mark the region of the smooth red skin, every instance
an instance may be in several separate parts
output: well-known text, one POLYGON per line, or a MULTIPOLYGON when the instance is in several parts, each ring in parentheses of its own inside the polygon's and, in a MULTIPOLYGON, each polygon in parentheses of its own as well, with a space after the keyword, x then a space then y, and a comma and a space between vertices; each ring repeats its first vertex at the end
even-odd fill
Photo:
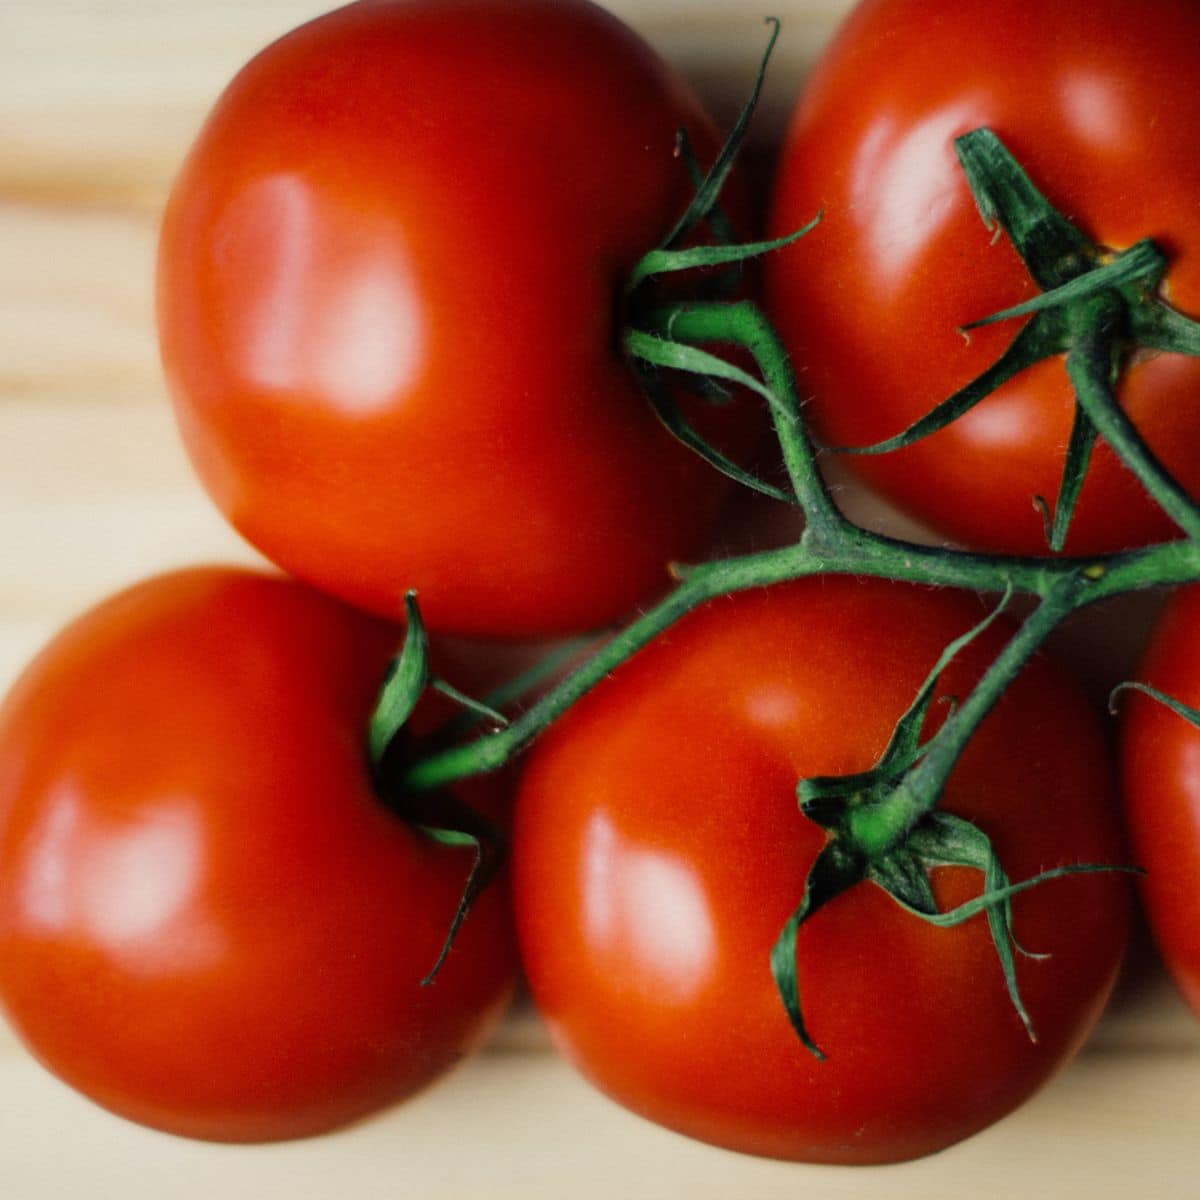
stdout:
MULTIPOLYGON (((947 642, 979 620, 981 607, 961 596, 877 582, 825 578, 723 599, 684 621, 588 696, 535 750, 519 791, 515 830, 514 892, 519 940, 533 994, 561 1049, 604 1091, 636 1112, 693 1137, 758 1155, 836 1163, 878 1163, 916 1158, 964 1138, 1016 1108, 1080 1047, 1110 992, 1126 938, 1128 887, 1120 875, 1089 876, 1051 882, 1015 899, 1015 931, 1026 948, 1052 957, 1020 960, 1018 979, 1040 1041, 1030 1042, 1008 998, 984 919, 942 931, 911 917, 870 884, 832 901, 799 935, 799 980, 810 1030, 829 1060, 815 1061, 792 1033, 768 967, 772 945, 800 897, 824 833, 798 812, 794 789, 802 776, 862 771, 876 762, 895 723, 947 642)), ((985 724, 951 780, 943 807, 973 818, 992 838, 1013 880, 1068 862, 1123 862, 1108 755, 1098 722, 1072 680, 1041 658, 1022 675, 985 724)), ((999 642, 999 634, 986 637, 947 673, 944 690, 961 696, 999 642)), ((939 871, 936 888, 944 907, 979 892, 978 872, 939 871)))
POLYGON ((227 1142, 301 1138, 340 1126, 422 1089, 477 1046, 495 1024, 510 994, 515 961, 504 885, 483 895, 434 985, 422 989, 456 907, 470 862, 464 851, 438 847, 390 815, 372 794, 364 750, 365 719, 398 631, 291 581, 214 568, 163 576, 110 599, 64 631, 27 670, 0 711, 0 1004, 31 1052, 64 1081, 121 1116, 173 1133, 227 1142))
MULTIPOLYGON (((1140 881, 1142 899, 1156 942, 1178 986, 1196 1014, 1200 1017, 1200 730, 1144 694, 1131 693, 1124 697, 1121 743, 1122 777, 1128 826, 1136 862, 1148 871, 1140 881)), ((1135 677, 1192 707, 1200 706, 1200 587, 1178 590, 1161 617, 1135 677)))
MULTIPOLYGON (((1151 236, 1170 254, 1167 294, 1183 312, 1200 313, 1200 57, 1200 6, 1186 0, 1071 0, 868 0, 855 9, 814 72, 794 114, 775 185, 772 226, 776 234, 825 213, 819 230, 766 265, 770 308, 796 361, 819 435, 830 445, 867 445, 897 434, 998 360, 1020 327, 1015 321, 961 335, 958 327, 1021 302, 1037 291, 1009 241, 985 229, 953 151, 954 137, 985 124, 1000 135, 1052 202, 1095 240, 1119 249, 1151 236)), ((1061 357, 1030 369, 945 431, 896 455, 846 460, 889 498, 960 541, 996 551, 1044 554, 1047 542, 1032 497, 1057 498, 1073 413, 1072 395, 1061 357)), ((1119 397, 1150 445, 1192 494, 1200 494, 1200 466, 1194 398, 1200 387, 1200 361, 1167 354, 1136 362, 1123 378, 1119 397)), ((1176 533, 1106 446, 1098 449, 1066 549, 1088 554, 1147 543, 1176 533)))
MULTIPOLYGON (((714 134, 692 95, 646 45, 614 17, 584 0, 413 0, 352 5, 305 25, 260 53, 232 82, 207 122, 175 185, 161 240, 158 304, 162 353, 187 447, 209 492, 240 532, 288 571, 371 611, 398 617, 406 589, 416 586, 432 629, 501 636, 553 633, 602 625, 667 584, 667 562, 699 553, 724 487, 723 479, 662 429, 620 353, 620 296, 631 266, 660 240, 683 210, 692 190, 674 144, 679 126, 690 128, 699 154, 711 153, 714 134)), ((746 443, 745 414, 700 408, 696 420, 712 435, 746 443)))

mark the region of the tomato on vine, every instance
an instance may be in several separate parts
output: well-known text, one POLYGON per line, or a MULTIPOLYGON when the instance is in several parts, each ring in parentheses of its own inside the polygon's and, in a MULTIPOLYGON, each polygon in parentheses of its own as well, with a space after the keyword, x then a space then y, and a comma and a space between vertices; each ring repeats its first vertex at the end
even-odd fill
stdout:
MULTIPOLYGON (((353 4, 296 29, 249 62, 221 97, 182 169, 167 210, 160 250, 158 305, 162 352, 185 442, 205 485, 239 531, 286 570, 368 610, 398 618, 407 589, 417 587, 430 629, 497 636, 555 633, 603 625, 668 585, 668 563, 700 553, 725 483, 663 428, 621 350, 624 290, 633 266, 667 234, 695 191, 679 130, 700 162, 712 160, 716 141, 708 120, 683 82, 629 28, 586 0, 389 0, 353 4)), ((744 404, 716 405, 696 400, 687 408, 698 428, 734 453, 757 435, 744 404)))
MULTIPOLYGON (((997 365, 1034 324, 1028 312, 991 325, 972 327, 1152 237, 1164 257, 1165 282, 1146 277, 1116 306, 1097 370, 1122 369, 1116 391, 1125 412, 1186 493, 1200 495, 1200 459, 1193 400, 1200 385, 1200 360, 1167 351, 1183 343, 1135 319, 1137 307, 1163 297, 1183 313, 1200 314, 1200 164, 1194 152, 1200 109, 1200 8, 1186 0, 1066 0, 1047 5, 1025 0, 865 0, 855 8, 808 82, 794 115, 775 184, 773 223, 781 230, 801 215, 823 210, 821 233, 767 263, 772 312, 800 369, 816 433, 830 446, 859 448, 888 442, 997 365), (995 213, 980 214, 955 154, 955 139, 982 126, 995 131, 1079 237, 1049 220, 1033 231, 1024 263, 1008 239, 995 236, 995 213)), ((892 453, 848 460, 872 485, 911 512, 969 546, 1033 555, 1054 548, 1087 555, 1150 543, 1178 533, 1107 443, 1079 420, 1064 351, 1072 338, 1064 318, 1061 337, 1018 348, 993 393, 945 428, 892 453), (1088 469, 1077 500, 1063 476, 1067 457, 1088 469)))
MULTIPOLYGON (((938 655, 979 618, 979 608, 961 595, 869 580, 821 578, 739 594, 702 607, 603 681, 537 744, 521 781, 514 835, 514 888, 519 938, 532 992, 559 1046, 600 1088, 635 1111, 679 1131, 737 1150, 793 1159, 854 1163, 897 1161, 930 1153, 976 1132, 1018 1106, 1079 1048, 1110 992, 1126 938, 1128 888, 1110 873, 1045 881, 1011 899, 1011 952, 1028 1027, 1012 1001, 987 915, 941 929, 905 910, 884 888, 915 893, 914 863, 933 861, 929 879, 942 910, 980 895, 981 874, 952 866, 919 829, 900 854, 858 865, 863 882, 829 899, 799 929, 795 962, 812 1046, 803 1046, 771 973, 781 934, 802 896, 815 897, 817 860, 845 834, 828 839, 813 804, 797 810, 797 781, 831 775, 862 789, 938 655), (904 888, 883 868, 907 870, 904 888)), ((987 717, 951 775, 935 822, 988 837, 1013 882, 1072 864, 1120 864, 1123 854, 1104 733, 1074 682, 1046 658, 1035 658, 987 717)), ((937 694, 964 698, 1007 635, 997 626, 982 632, 944 671, 937 694)), ((948 705, 933 703, 929 724, 944 720, 948 705)))
POLYGON ((71 625, 28 668, 0 710, 0 1006, 38 1059, 66 1082, 121 1116, 170 1132, 220 1141, 262 1141, 306 1136, 336 1128, 427 1086, 479 1044, 498 1019, 512 988, 514 957, 504 885, 484 891, 431 985, 421 985, 437 960, 467 878, 472 857, 407 825, 378 799, 367 753, 368 715, 400 631, 291 581, 242 571, 198 569, 159 577, 119 594, 71 625))

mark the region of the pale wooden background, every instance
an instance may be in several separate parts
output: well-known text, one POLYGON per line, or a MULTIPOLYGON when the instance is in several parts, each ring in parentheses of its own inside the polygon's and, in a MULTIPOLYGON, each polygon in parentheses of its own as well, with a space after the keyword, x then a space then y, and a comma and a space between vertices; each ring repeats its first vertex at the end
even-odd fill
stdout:
MULTIPOLYGON (((151 287, 156 220, 171 176, 207 106, 238 65, 262 44, 325 6, 303 0, 0 0, 0 689, 64 619, 119 586, 169 564, 253 558, 209 508, 177 445, 160 378, 153 337, 151 287)), ((0 1194, 12 1200, 154 1196, 327 1200, 334 1197, 544 1197, 721 1200, 800 1196, 947 1199, 961 1197, 1196 1197, 1200 1164, 1200 1031, 1143 950, 1116 1005, 1083 1057, 1036 1101, 998 1127, 936 1158, 903 1167, 860 1171, 800 1167, 755 1161, 700 1146, 641 1122, 593 1093, 555 1057, 529 1011, 516 1013, 489 1050, 428 1096, 344 1134, 299 1145, 254 1149, 204 1147, 149 1133, 103 1115, 51 1080, 0 1027, 0 1194)), ((611 5, 677 62, 726 124, 739 104, 764 41, 758 7, 730 0, 612 0, 611 5)), ((845 0, 792 0, 772 7, 786 25, 756 134, 760 147, 771 145, 800 77, 848 4, 845 0)), ((1096 640, 1132 642, 1126 611, 1087 623, 1067 639, 1067 649, 1102 687, 1113 670, 1096 666, 1096 640)))

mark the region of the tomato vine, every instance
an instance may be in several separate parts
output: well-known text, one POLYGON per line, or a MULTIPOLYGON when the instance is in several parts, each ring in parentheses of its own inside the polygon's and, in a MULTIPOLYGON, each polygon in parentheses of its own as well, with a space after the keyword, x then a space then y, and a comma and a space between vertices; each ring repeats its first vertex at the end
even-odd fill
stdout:
POLYGON ((777 985, 797 1034, 814 1053, 821 1053, 803 1026, 796 972, 795 936, 800 925, 837 893, 870 878, 921 918, 943 925, 986 911, 1014 1005, 1034 1035, 1016 987, 1008 909, 1012 894, 1065 871, 1122 870, 1117 864, 1078 864, 1013 884, 980 829, 937 811, 944 784, 976 730, 1017 675, 1059 625, 1082 607, 1131 591, 1179 584, 1200 578, 1200 507, 1165 469, 1121 408, 1113 389, 1123 363, 1136 347, 1200 355, 1200 326, 1158 298, 1168 261, 1148 238, 1119 253, 1095 245, 1047 200, 993 131, 979 128, 955 144, 983 220, 1007 233, 1041 291, 1034 299, 976 324, 1028 318, 999 362, 908 429, 880 444, 840 452, 883 453, 902 448, 946 426, 1026 367, 1049 356, 1065 355, 1078 407, 1055 513, 1043 502, 1050 550, 1062 549, 1096 441, 1103 438, 1185 536, 1175 541, 1088 557, 992 555, 907 542, 856 525, 841 512, 819 469, 820 448, 809 432, 788 354, 764 312, 749 299, 639 303, 640 290, 664 272, 716 268, 776 250, 818 227, 818 220, 784 239, 679 250, 675 243, 712 214, 757 98, 760 81, 729 142, 676 227, 633 271, 624 347, 664 421, 681 440, 741 483, 800 507, 806 527, 795 545, 673 569, 679 584, 665 599, 599 646, 583 662, 512 720, 498 721, 473 740, 434 750, 398 765, 393 787, 419 793, 504 766, 611 672, 696 607, 715 597, 818 575, 854 575, 1004 594, 1034 597, 1036 604, 976 686, 924 745, 919 740, 933 685, 956 648, 951 647, 896 730, 891 747, 868 775, 798 782, 801 809, 829 831, 829 840, 771 957, 777 985), (681 372, 723 387, 731 383, 759 394, 769 409, 787 477, 784 490, 755 479, 710 447, 673 411, 659 373, 681 372), (939 913, 927 881, 934 866, 971 866, 984 873, 984 893, 957 911, 939 913), (754 372, 732 364, 711 348, 738 347, 753 359, 754 372))

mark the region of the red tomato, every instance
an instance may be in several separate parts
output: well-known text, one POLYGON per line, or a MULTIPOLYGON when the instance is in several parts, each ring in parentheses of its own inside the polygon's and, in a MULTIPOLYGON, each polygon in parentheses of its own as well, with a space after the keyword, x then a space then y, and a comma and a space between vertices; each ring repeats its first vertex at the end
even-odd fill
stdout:
MULTIPOLYGON (((607 623, 667 583, 667 562, 699 553, 725 484, 719 476, 662 429, 620 352, 621 292, 631 266, 668 232, 693 190, 675 146, 678 127, 688 127, 701 157, 712 153, 714 134, 692 95, 640 38, 587 0, 409 0, 355 4, 305 25, 265 50, 236 77, 213 111, 175 186, 162 233, 158 295, 162 350, 187 448, 214 499, 243 535, 290 572, 369 610, 397 617, 407 588, 417 587, 430 628, 502 636, 559 632, 607 623)), ((702 407, 690 416, 710 437, 740 439, 744 413, 702 407)))
MULTIPOLYGON (((1122 743, 1122 772, 1128 825, 1136 861, 1148 871, 1141 883, 1142 899, 1156 942, 1179 987, 1200 1017, 1200 747, 1200 730, 1158 702, 1138 693, 1123 700, 1122 743)), ((1136 677, 1192 707, 1200 707, 1200 587, 1177 591, 1158 623, 1136 677)))
MULTIPOLYGON (((795 786, 803 776, 864 771, 873 765, 943 647, 979 619, 979 607, 961 596, 884 583, 830 578, 748 593, 710 604, 620 669, 546 736, 524 774, 516 812, 514 886, 519 939, 532 990, 558 1044, 599 1087, 635 1111, 682 1132, 741 1151, 811 1161, 865 1163, 916 1158, 966 1137, 1014 1109, 1075 1052, 1094 1023, 1112 986, 1126 936, 1127 888, 1121 877, 1107 874, 1056 879, 1015 898, 1015 936, 1048 959, 1018 958, 1019 984, 1040 1039, 1031 1043, 1008 996, 985 917, 942 931, 910 915, 872 884, 859 885, 819 912, 799 933, 798 970, 809 1030, 829 1058, 821 1063, 805 1050, 789 1025, 769 967, 772 946, 803 893, 805 877, 826 835, 798 811, 795 786)), ((1124 862, 1102 730, 1074 683, 1046 659, 1036 659, 999 704, 951 778, 943 806, 984 828, 1014 881, 1069 862, 1124 862)), ((944 677, 943 690, 962 695, 998 646, 999 633, 982 637, 944 677)), ((979 893, 980 873, 957 869, 937 871, 934 882, 943 908, 979 893)))
POLYGON ((289 581, 214 568, 163 576, 118 595, 66 629, 28 669, 0 711, 0 1001, 16 1030, 43 1063, 68 1083, 116 1113, 160 1129, 205 1139, 248 1141, 301 1137, 336 1127, 410 1094, 436 1078, 481 1041, 499 1016, 511 988, 513 954, 503 890, 484 893, 435 983, 423 988, 459 899, 469 864, 467 852, 437 845, 390 814, 371 792, 364 726, 397 630, 289 581))
MULTIPOLYGON (((1200 132, 1200 7, 1190 0, 917 0, 867 0, 855 9, 804 89, 782 156, 771 218, 777 232, 825 212, 820 231, 767 264, 772 312, 800 368, 818 432, 831 445, 865 445, 896 435, 997 360, 1020 328, 1016 321, 976 330, 965 340, 958 327, 1028 299, 1037 289, 1009 241, 985 228, 952 148, 957 135, 988 125, 1003 139, 1052 202, 1097 242, 1119 249, 1151 236, 1171 255, 1167 289, 1172 302, 1188 313, 1200 313, 1200 159, 1194 151, 1200 132)), ((850 460, 867 480, 908 510, 966 543, 998 551, 1045 553, 1046 541, 1033 497, 1056 501, 1073 414, 1072 394, 1061 357, 1029 369, 948 429, 900 453, 850 460)), ((1193 399, 1200 386, 1200 360, 1143 354, 1128 369, 1119 390, 1121 401, 1153 448, 1190 491, 1200 495, 1200 457, 1193 399)), ((1175 531, 1109 449, 1101 446, 1082 496, 1067 550, 1090 554, 1171 537, 1175 531)))

